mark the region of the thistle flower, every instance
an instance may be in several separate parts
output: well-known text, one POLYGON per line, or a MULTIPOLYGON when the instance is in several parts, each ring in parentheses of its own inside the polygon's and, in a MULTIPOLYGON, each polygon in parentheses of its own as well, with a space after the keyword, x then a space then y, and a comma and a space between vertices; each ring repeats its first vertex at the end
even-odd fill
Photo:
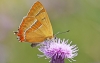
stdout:
POLYGON ((76 52, 78 51, 78 47, 75 46, 77 45, 71 45, 72 41, 69 43, 68 44, 68 40, 63 40, 65 39, 62 40, 58 38, 54 38, 56 39, 52 38, 54 39, 44 41, 40 46, 40 48, 38 48, 39 51, 43 53, 43 55, 39 55, 37 56, 42 57, 46 56, 47 59, 51 59, 50 63, 64 63, 64 59, 66 58, 67 59, 71 62, 72 61, 76 61, 72 59, 79 54, 76 52))

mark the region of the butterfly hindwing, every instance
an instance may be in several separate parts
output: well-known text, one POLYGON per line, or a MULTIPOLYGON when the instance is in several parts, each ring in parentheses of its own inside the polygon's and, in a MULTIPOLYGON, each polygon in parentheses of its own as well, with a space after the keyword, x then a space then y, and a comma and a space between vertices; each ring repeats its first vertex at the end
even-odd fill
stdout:
POLYGON ((25 29, 26 31, 28 27, 29 28, 32 24, 33 22, 34 24, 35 18, 33 17, 25 17, 22 21, 22 22, 19 27, 18 32, 14 33, 19 37, 19 39, 21 42, 24 41, 25 37, 24 36, 25 29))

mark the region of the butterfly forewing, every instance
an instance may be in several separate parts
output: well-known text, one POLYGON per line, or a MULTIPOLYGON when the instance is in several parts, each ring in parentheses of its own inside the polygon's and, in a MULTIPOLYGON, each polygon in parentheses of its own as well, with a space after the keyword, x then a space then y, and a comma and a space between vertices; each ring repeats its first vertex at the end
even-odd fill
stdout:
POLYGON ((53 36, 53 34, 52 30, 53 32, 52 27, 47 14, 46 11, 41 13, 37 16, 35 17, 41 22, 44 27, 45 30, 44 33, 49 36, 53 36))
POLYGON ((29 12, 27 16, 34 16, 34 17, 38 15, 39 13, 43 8, 42 4, 38 1, 32 6, 32 7, 29 12))
POLYGON ((35 24, 31 26, 32 27, 28 29, 25 34, 26 40, 26 41, 31 42, 41 42, 48 38, 52 38, 53 36, 53 34, 51 24, 47 15, 46 11, 44 12, 42 12, 37 15, 39 16, 36 16, 37 21, 36 22, 35 24))
POLYGON ((53 32, 52 27, 50 21, 50 20, 47 13, 42 4, 38 1, 38 7, 42 8, 40 9, 42 10, 39 10, 38 14, 35 16, 36 18, 37 19, 41 22, 44 27, 45 25, 46 30, 45 28, 45 32, 48 32, 46 34, 49 36, 53 36, 53 32))

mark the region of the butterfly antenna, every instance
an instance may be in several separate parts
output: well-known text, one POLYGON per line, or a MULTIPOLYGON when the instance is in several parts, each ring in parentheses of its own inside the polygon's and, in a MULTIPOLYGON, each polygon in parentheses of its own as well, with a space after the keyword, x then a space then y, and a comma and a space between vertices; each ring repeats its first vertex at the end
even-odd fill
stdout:
POLYGON ((62 32, 58 32, 53 36, 58 36, 56 35, 61 34, 71 31, 69 30, 62 32))

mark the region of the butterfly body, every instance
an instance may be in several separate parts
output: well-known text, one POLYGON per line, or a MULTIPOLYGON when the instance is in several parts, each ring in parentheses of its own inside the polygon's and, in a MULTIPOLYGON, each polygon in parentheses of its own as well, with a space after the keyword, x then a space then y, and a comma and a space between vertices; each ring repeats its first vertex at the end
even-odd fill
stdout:
POLYGON ((17 35, 17 36, 19 40, 19 41, 24 42, 36 43, 40 43, 49 38, 49 39, 53 38, 53 32, 51 24, 48 16, 46 11, 43 6, 38 0, 32 7, 26 17, 24 18, 23 19, 19 27, 17 32, 14 33, 17 35))

